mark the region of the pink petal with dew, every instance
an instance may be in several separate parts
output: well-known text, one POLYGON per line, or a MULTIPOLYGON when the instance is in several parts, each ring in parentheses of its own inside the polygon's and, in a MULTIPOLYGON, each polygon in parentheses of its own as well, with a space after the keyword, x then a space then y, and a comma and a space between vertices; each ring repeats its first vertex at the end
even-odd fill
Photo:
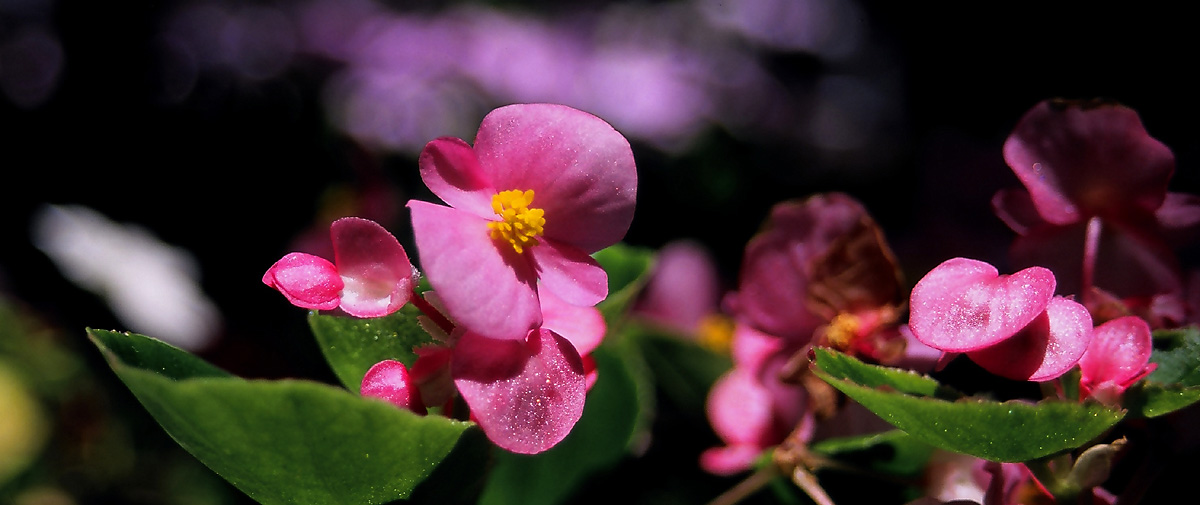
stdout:
POLYGON ((722 476, 729 476, 751 469, 758 457, 763 453, 764 448, 753 445, 731 445, 723 447, 716 447, 705 450, 700 457, 700 466, 706 471, 712 474, 722 476))
POLYGON ((524 340, 529 331, 541 324, 541 310, 536 291, 536 276, 527 258, 516 254, 510 246, 499 247, 490 237, 487 220, 453 208, 412 200, 407 204, 411 212, 415 240, 426 276, 444 304, 450 318, 469 330, 493 338, 524 340))
POLYGON ((599 310, 591 306, 579 306, 570 304, 564 301, 552 292, 539 289, 543 320, 542 327, 552 331, 570 341, 580 355, 584 356, 588 354, 598 346, 604 338, 607 327, 604 319, 599 310))
POLYGON ((426 410, 421 397, 420 392, 403 363, 392 360, 385 360, 376 364, 369 369, 363 378, 360 389, 362 396, 382 399, 398 407, 423 415, 426 410))
POLYGON ((774 412, 771 392, 759 382, 757 374, 753 371, 740 368, 735 368, 718 379, 710 391, 706 406, 707 415, 716 434, 729 445, 751 445, 763 448, 779 443, 785 435, 777 425, 774 412))
POLYGON ((392 234, 375 222, 359 218, 349 217, 336 220, 330 227, 338 272, 345 285, 341 299, 341 308, 351 315, 358 317, 380 317, 397 311, 408 302, 412 294, 414 270, 405 251, 392 234))
POLYGON ((1081 385, 1088 391, 1106 382, 1116 385, 1120 393, 1145 373, 1153 348, 1151 330, 1148 324, 1137 316, 1125 316, 1105 322, 1094 329, 1091 343, 1079 362, 1081 370, 1081 385))
POLYGON ((307 309, 328 310, 336 308, 340 302, 339 296, 344 286, 343 280, 338 274, 337 268, 326 259, 303 253, 290 253, 279 260, 268 269, 262 280, 265 284, 277 290, 287 298, 293 305, 307 309))
POLYGON ((515 453, 530 454, 546 451, 564 439, 582 415, 585 396, 585 371, 579 356, 570 342, 546 329, 530 331, 528 341, 490 339, 473 333, 466 333, 456 347, 451 367, 455 383, 475 418, 489 439, 501 447, 515 453))
POLYGON ((1175 169, 1174 155, 1165 145, 1149 136, 1136 112, 1126 107, 1114 104, 1044 101, 1035 106, 1023 116, 1003 147, 1004 159, 1028 190, 1040 214, 1049 222, 1064 225, 1095 215, 1115 216, 1153 213, 1163 202, 1169 180, 1175 169))
POLYGON ((1044 311, 1054 292, 1056 285, 1053 273, 1042 267, 1031 267, 1003 277, 992 265, 985 262, 964 258, 954 258, 944 262, 932 270, 913 287, 910 301, 911 309, 909 327, 917 339, 930 346, 948 352, 972 351, 993 345, 1014 335, 1044 311))
POLYGON ((637 173, 632 151, 627 140, 603 120, 585 112, 556 104, 517 104, 495 109, 483 119, 473 146, 481 169, 497 190, 535 190, 532 207, 545 210, 545 237, 579 248, 589 254, 620 241, 624 236, 633 218, 637 185, 637 173))
POLYGON ((1084 354, 1092 338, 1092 319, 1086 308, 1070 299, 1055 297, 1047 306, 1046 311, 1015 336, 986 348, 966 353, 970 359, 993 374, 1016 380, 1044 381, 1056 378, 1073 368, 1084 354))
POLYGON ((452 207, 475 214, 481 217, 490 218, 496 214, 491 205, 493 195, 499 192, 491 183, 487 174, 482 173, 474 151, 466 142, 460 139, 447 137, 434 140, 428 143, 420 154, 419 162, 422 179, 434 194, 452 207))
POLYGON ((567 303, 583 306, 594 306, 608 296, 608 283, 607 274, 595 259, 577 248, 550 240, 544 240, 539 244, 529 249, 537 273, 547 291, 552 291, 567 303))

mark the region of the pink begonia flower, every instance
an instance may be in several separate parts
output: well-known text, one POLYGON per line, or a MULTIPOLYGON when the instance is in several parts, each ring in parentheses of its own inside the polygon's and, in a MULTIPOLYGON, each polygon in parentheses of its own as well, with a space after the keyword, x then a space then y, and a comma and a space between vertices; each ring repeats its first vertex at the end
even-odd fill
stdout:
POLYGON ((1149 363, 1153 347, 1151 329, 1145 321, 1135 316, 1127 316, 1105 322, 1094 329, 1092 342, 1079 362, 1081 373, 1081 393, 1084 398, 1093 397, 1106 404, 1117 404, 1125 390, 1135 383, 1148 375, 1156 368, 1156 364, 1149 363))
POLYGON ((408 203, 424 272, 442 299, 450 318, 476 332, 493 338, 522 339, 542 322, 537 283, 571 305, 592 306, 607 297, 607 275, 590 254, 619 241, 628 229, 634 212, 637 178, 632 151, 626 139, 603 120, 579 110, 553 104, 520 104, 497 108, 483 119, 473 146, 458 138, 439 138, 429 143, 420 156, 421 175, 429 189, 451 207, 414 200, 408 203))
POLYGON ((407 368, 403 363, 392 360, 386 360, 378 363, 368 370, 361 383, 360 390, 361 396, 379 398, 401 408, 423 415, 426 411, 420 392, 407 368))
POLYGON ((1200 197, 1166 192, 1176 164, 1171 150, 1148 134, 1135 111, 1114 103, 1055 101, 1043 101, 1026 113, 1003 146, 1004 158, 1027 190, 1004 190, 996 194, 992 202, 997 215, 1020 235, 1012 247, 1012 256, 1019 265, 1045 265, 1057 274, 1060 289, 1079 294, 1088 302, 1094 285, 1124 298, 1167 294, 1178 295, 1182 287, 1182 275, 1171 246, 1200 230, 1200 197))
POLYGON ((335 258, 333 264, 325 259, 304 253, 290 253, 272 265, 264 275, 263 282, 282 293, 294 305, 307 309, 330 310, 339 307, 349 315, 364 318, 384 316, 398 310, 408 302, 411 297, 416 272, 403 248, 392 234, 373 221, 348 216, 331 223, 331 233, 335 258))
MULTIPOLYGON (((432 322, 430 312, 439 312, 444 306, 435 292, 426 292, 418 304, 427 315, 421 318, 422 326, 441 343, 415 349, 418 356, 407 378, 395 374, 384 377, 393 381, 409 380, 429 406, 449 406, 456 393, 461 395, 471 411, 471 417, 498 446, 513 452, 530 454, 545 451, 564 439, 582 414, 586 392, 597 378, 587 355, 600 344, 607 326, 597 308, 569 305, 550 293, 542 293, 543 326, 528 332, 526 339, 496 339, 484 336, 444 318, 441 322, 432 322)), ((392 383, 379 387, 385 390, 410 387, 392 383)))
POLYGON ((916 284, 910 296, 911 310, 909 328, 917 339, 929 346, 947 352, 965 352, 970 359, 994 374, 1017 380, 1043 381, 1056 378, 1072 368, 1081 358, 1091 339, 1092 319, 1085 307, 1071 300, 1053 295, 1056 285, 1054 274, 1042 267, 1031 267, 1009 275, 1000 275, 993 266, 985 262, 964 258, 955 258, 938 265, 916 284))

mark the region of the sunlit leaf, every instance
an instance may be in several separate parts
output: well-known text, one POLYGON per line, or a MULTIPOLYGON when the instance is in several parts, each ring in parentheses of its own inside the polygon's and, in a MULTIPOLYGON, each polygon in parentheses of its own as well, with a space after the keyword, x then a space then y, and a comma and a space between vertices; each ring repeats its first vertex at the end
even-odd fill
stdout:
POLYGON ((1129 410, 1129 415, 1139 417, 1156 417, 1170 413, 1188 406, 1200 401, 1200 387, 1186 387, 1178 385, 1165 385, 1152 382, 1143 382, 1130 388, 1124 393, 1122 405, 1129 410))
POLYGON ((1026 461, 1082 446, 1102 434, 1122 419, 1126 413, 1090 403, 1084 404, 1056 401, 1046 401, 1036 404, 1017 401, 1000 402, 971 398, 948 401, 937 397, 945 392, 935 381, 896 370, 870 365, 826 349, 817 349, 814 373, 885 420, 911 435, 939 448, 996 461, 1011 462, 1026 461))
POLYGON ((418 325, 416 318, 421 312, 411 304, 394 313, 385 317, 364 319, 344 316, 321 315, 314 312, 309 314, 309 323, 323 354, 338 378, 347 389, 358 393, 363 376, 376 363, 386 360, 397 360, 410 367, 417 358, 412 348, 425 343, 432 342, 432 338, 418 325))
POLYGON ((1162 350, 1156 348, 1152 353, 1150 361, 1157 364, 1157 369, 1147 378, 1151 381, 1163 384, 1178 384, 1184 386, 1200 386, 1200 329, 1192 327, 1175 330, 1159 331, 1153 332, 1156 343, 1166 342, 1170 345, 1168 349, 1162 350))
MULTIPOLYGON (((179 349, 141 335, 89 329, 89 336, 107 358, 109 365, 172 438, 210 468, 262 504, 378 504, 409 497, 455 449, 477 454, 483 441, 471 424, 434 416, 422 417, 377 400, 365 399, 339 388, 302 380, 267 381, 238 379, 179 349)), ((478 470, 455 472, 459 488, 469 489, 477 477, 478 470)))

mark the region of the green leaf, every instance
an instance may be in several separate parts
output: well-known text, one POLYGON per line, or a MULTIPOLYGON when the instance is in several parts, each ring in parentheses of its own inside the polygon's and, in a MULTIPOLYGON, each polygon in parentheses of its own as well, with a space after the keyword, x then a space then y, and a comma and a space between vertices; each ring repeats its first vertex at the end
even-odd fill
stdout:
POLYGON ((1051 401, 1032 404, 1017 401, 999 402, 970 398, 948 401, 936 397, 945 395, 945 390, 930 378, 913 378, 909 373, 866 364, 831 350, 820 348, 815 350, 816 362, 814 373, 885 420, 911 435, 939 448, 1001 462, 1018 462, 1031 460, 1082 446, 1102 434, 1122 419, 1126 413, 1098 405, 1051 401))
POLYGON ((1200 387, 1186 387, 1175 384, 1171 385, 1165 385, 1152 382, 1143 381, 1129 388, 1125 393, 1123 399, 1123 406, 1128 409, 1130 416, 1151 418, 1161 416, 1188 406, 1200 401, 1200 387))
POLYGON ((340 381, 350 391, 359 392, 362 380, 368 370, 378 362, 386 360, 397 360, 410 367, 417 358, 412 348, 434 341, 419 325, 416 318, 421 313, 415 306, 408 304, 398 311, 388 316, 366 319, 341 316, 320 315, 313 311, 309 316, 309 324, 327 361, 340 381))
POLYGON ((899 429, 887 432, 854 437, 827 439, 814 444, 811 449, 816 452, 845 461, 858 462, 864 467, 876 472, 907 477, 915 477, 923 472, 935 448, 899 429))
POLYGON ((1200 386, 1200 329, 1193 327, 1174 330, 1158 331, 1154 332, 1155 343, 1168 342, 1173 345, 1167 350, 1153 349, 1150 361, 1157 364, 1156 370, 1149 375, 1148 380, 1164 384, 1179 384, 1185 386, 1200 386))
POLYGON ((491 474, 479 503, 483 505, 546 505, 566 502, 574 490, 590 475, 616 464, 625 454, 635 427, 638 409, 634 379, 618 355, 610 347, 600 346, 591 355, 596 361, 598 375, 596 383, 588 393, 583 416, 564 440, 552 449, 537 455, 523 455, 497 451, 491 474))
POLYGON ((716 353, 686 338, 641 325, 630 325, 630 338, 636 342, 638 351, 642 354, 649 369, 653 371, 654 381, 667 397, 674 401, 679 410, 685 412, 703 412, 709 390, 718 378, 733 366, 730 356, 716 353))
POLYGON ((624 314, 642 288, 654 261, 654 252, 649 249, 629 246, 621 242, 595 253, 594 257, 608 274, 609 296, 597 306, 611 324, 617 317, 624 314))
MULTIPOLYGON (((266 505, 285 504, 378 504, 409 497, 454 450, 478 451, 479 435, 463 436, 475 425, 433 416, 421 417, 380 401, 362 398, 337 387, 300 380, 269 381, 245 380, 231 376, 181 350, 142 335, 88 329, 88 333, 115 372, 166 431, 185 449, 248 495, 266 505)), ((475 475, 454 475, 466 488, 475 475)))

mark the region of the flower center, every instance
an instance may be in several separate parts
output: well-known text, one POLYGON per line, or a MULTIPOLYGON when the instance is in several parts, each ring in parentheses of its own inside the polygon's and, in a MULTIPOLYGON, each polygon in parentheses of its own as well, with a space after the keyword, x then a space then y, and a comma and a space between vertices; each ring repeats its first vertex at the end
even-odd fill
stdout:
POLYGON ((543 209, 529 207, 534 197, 534 190, 507 190, 493 196, 492 207, 494 211, 503 220, 488 222, 491 239, 508 242, 518 254, 522 253, 526 247, 530 247, 538 244, 536 237, 543 234, 545 222, 543 209))

